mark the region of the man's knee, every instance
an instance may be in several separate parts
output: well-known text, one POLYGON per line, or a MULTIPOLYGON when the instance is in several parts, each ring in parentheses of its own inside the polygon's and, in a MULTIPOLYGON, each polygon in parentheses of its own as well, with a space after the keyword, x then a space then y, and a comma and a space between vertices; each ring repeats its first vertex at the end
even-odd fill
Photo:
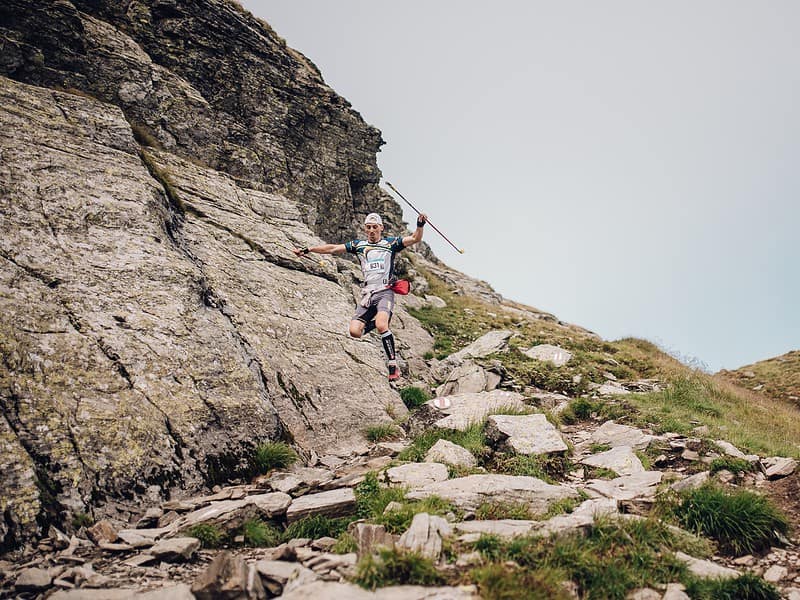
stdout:
POLYGON ((382 311, 377 314, 375 319, 376 327, 379 333, 383 333, 389 329, 390 314, 382 311))
POLYGON ((360 321, 354 320, 350 322, 349 332, 352 337, 356 338, 360 338, 363 334, 364 324, 360 321))

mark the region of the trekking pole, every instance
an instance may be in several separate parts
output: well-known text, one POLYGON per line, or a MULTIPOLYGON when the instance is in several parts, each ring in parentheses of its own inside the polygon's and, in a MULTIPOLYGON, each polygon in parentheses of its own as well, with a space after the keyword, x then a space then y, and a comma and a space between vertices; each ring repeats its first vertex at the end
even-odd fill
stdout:
MULTIPOLYGON (((432 223, 428 220, 428 224, 440 235, 455 249, 460 253, 464 255, 464 250, 459 248, 452 242, 432 223)), ((421 214, 419 210, 406 199, 390 182, 386 181, 386 184, 399 196, 419 215, 421 214)))

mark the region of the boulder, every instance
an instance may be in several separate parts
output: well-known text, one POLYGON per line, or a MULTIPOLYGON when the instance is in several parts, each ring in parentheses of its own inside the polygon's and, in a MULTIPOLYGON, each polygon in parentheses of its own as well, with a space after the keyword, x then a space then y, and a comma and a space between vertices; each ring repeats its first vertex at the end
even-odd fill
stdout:
POLYGON ((592 455, 581 460, 580 463, 585 465, 590 466, 608 469, 613 471, 619 475, 632 475, 645 472, 643 465, 630 446, 619 446, 607 451, 592 455))
POLYGON ((654 436, 646 434, 637 428, 619 424, 612 420, 605 422, 596 430, 591 434, 590 441, 595 444, 607 445, 613 448, 619 446, 629 446, 636 450, 643 450, 648 447, 654 436))
POLYGON ((318 580, 319 576, 312 570, 298 563, 275 560, 260 560, 255 563, 255 568, 260 575, 265 586, 273 596, 279 596, 296 588, 318 580))
POLYGON ((501 378, 498 374, 487 370, 471 361, 467 360, 453 370, 448 376, 446 382, 439 386, 436 390, 436 396, 445 396, 463 393, 476 393, 484 391, 490 391, 494 389, 499 385, 501 378))
POLYGON ((549 422, 544 414, 532 414, 528 415, 493 415, 488 417, 486 429, 487 438, 496 444, 501 443, 518 454, 531 455, 562 453, 567 451, 568 447, 561 435, 554 425, 549 422))
POLYGON ((560 367, 568 363, 572 359, 572 354, 560 347, 548 344, 540 344, 523 351, 523 353, 530 358, 551 363, 556 367, 560 367))
POLYGON ((710 476, 710 471, 703 471, 692 475, 674 483, 669 487, 678 493, 699 488, 709 480, 710 476))
POLYGON ((118 533, 112 524, 106 520, 101 520, 86 530, 87 535, 95 544, 106 543, 112 543, 118 539, 118 533))
MULTIPOLYGON (((489 414, 497 412, 505 408, 521 409, 525 408, 522 394, 501 390, 494 390, 490 392, 483 392, 472 394, 460 394, 444 397, 449 400, 450 404, 449 408, 439 411, 446 416, 435 422, 436 428, 464 430, 473 424, 482 422, 489 414)), ((434 401, 432 400, 425 404, 435 409, 434 401)))
POLYGON ((190 559, 195 552, 200 548, 200 540, 190 537, 175 537, 162 540, 153 545, 148 551, 148 553, 163 561, 170 561, 190 559))
POLYGON ((791 475, 796 470, 798 462, 795 459, 783 457, 772 457, 761 460, 766 470, 765 473, 768 479, 777 479, 791 475))
MULTIPOLYGON (((181 516, 169 524, 166 529, 172 532, 177 532, 200 523, 212 523, 232 529, 249 519, 258 517, 268 519, 283 516, 292 502, 292 498, 287 494, 280 492, 252 495, 239 500, 224 500, 210 503, 209 505, 181 516)), ((141 534, 147 530, 137 528, 136 533, 141 534)))
POLYGON ((725 454, 736 458, 745 459, 746 455, 732 444, 724 440, 716 440, 715 443, 718 448, 725 454))
POLYGON ((355 523, 348 527, 348 530, 355 539, 358 547, 357 553, 359 557, 372 552, 377 547, 381 546, 389 548, 394 547, 395 540, 392 534, 388 533, 383 525, 377 525, 361 522, 363 523, 355 523))
POLYGON ((444 439, 439 439, 430 449, 425 456, 425 462, 442 463, 456 466, 469 467, 473 467, 477 465, 477 459, 466 449, 454 443, 444 439))
POLYGON ((256 566, 248 565, 242 557, 233 555, 227 551, 223 551, 215 556, 207 568, 197 576, 191 587, 191 591, 198 600, 216 600, 220 599, 241 600, 259 600, 267 598, 256 566))
POLYGON ((428 484, 448 480, 449 474, 446 465, 440 463, 426 462, 421 463, 410 463, 391 468, 386 471, 386 475, 387 479, 390 484, 414 488, 422 487, 428 484))
POLYGON ((439 560, 442 549, 442 538, 452 535, 452 526, 442 517, 430 515, 426 513, 416 513, 408 530, 402 534, 398 541, 397 546, 420 554, 435 561, 439 560))

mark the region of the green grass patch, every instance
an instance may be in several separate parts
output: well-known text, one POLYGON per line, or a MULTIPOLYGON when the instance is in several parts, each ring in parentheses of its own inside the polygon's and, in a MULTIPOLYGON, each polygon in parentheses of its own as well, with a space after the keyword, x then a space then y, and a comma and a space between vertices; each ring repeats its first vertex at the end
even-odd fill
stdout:
POLYGON ((461 513, 457 507, 451 503, 437 496, 431 496, 421 500, 402 502, 402 506, 394 510, 382 513, 373 517, 374 522, 384 525, 388 532, 397 534, 405 532, 409 527, 415 515, 421 513, 427 513, 433 515, 443 516, 451 512, 460 517, 461 513))
POLYGON ((418 553, 401 551, 396 549, 379 549, 377 556, 372 554, 365 555, 357 565, 357 573, 354 580, 361 587, 372 590, 380 587, 405 584, 430 586, 444 584, 444 579, 437 571, 432 561, 418 553))
POLYGON ((217 548, 223 543, 225 536, 219 528, 211 524, 205 523, 200 523, 190 527, 185 530, 184 534, 189 537, 193 537, 199 540, 202 548, 217 548))
POLYGON ((282 469, 288 467, 298 460, 298 455, 289 445, 283 442, 267 442, 256 447, 252 460, 252 465, 253 471, 257 474, 264 474, 273 469, 282 469))
POLYGON ((478 586, 481 597, 486 599, 519 600, 570 600, 574 598, 566 590, 563 584, 563 573, 559 570, 547 568, 533 569, 521 569, 512 565, 494 563, 471 570, 471 576, 478 586))
POLYGON ((78 512, 74 514, 71 522, 73 527, 76 529, 83 527, 89 527, 94 524, 94 520, 92 516, 87 513, 83 512, 78 512))
POLYGON ((744 459, 727 456, 713 459, 709 467, 710 472, 713 474, 723 470, 727 470, 736 474, 754 472, 757 468, 755 464, 744 459))
POLYGON ((686 584, 686 592, 694 600, 780 600, 781 596, 776 587, 757 576, 751 573, 746 573, 737 578, 725 579, 695 579, 686 584))
POLYGON ((409 387, 402 388, 399 393, 402 401, 409 410, 412 410, 421 406, 430 400, 430 396, 424 389, 413 386, 407 386, 409 387))
POLYGON ((788 519, 765 497, 747 490, 726 490, 711 484, 685 493, 680 503, 675 510, 675 514, 684 527, 715 540, 719 545, 721 551, 734 556, 753 553, 766 548, 777 542, 776 531, 785 534, 788 530, 788 519))
POLYGON ((536 477, 550 483, 555 483, 563 478, 573 467, 573 463, 566 456, 550 455, 496 454, 493 458, 491 469, 499 473, 511 475, 536 477))
POLYGON ((338 537, 331 551, 336 554, 344 554, 353 553, 358 551, 358 546, 357 541, 354 536, 347 532, 343 532, 338 537))
POLYGON ((402 436, 402 432, 394 423, 381 423, 364 428, 364 434, 368 441, 372 442, 376 442, 392 440, 396 440, 402 436))
POLYGON ((402 488, 392 488, 381 485, 373 471, 366 475, 364 480, 355 487, 356 505, 356 514, 358 518, 362 518, 369 519, 374 518, 382 514, 388 504, 393 501, 403 502, 406 489, 402 488))
POLYGON ((447 440, 465 448, 478 458, 485 456, 489 453, 484 432, 484 422, 472 424, 464 431, 434 428, 425 432, 415 438, 409 447, 400 452, 397 458, 402 461, 421 462, 428 451, 439 439, 447 440))
POLYGON ((336 538, 346 532, 348 526, 356 517, 348 517, 330 518, 323 515, 313 515, 294 522, 288 525, 283 534, 283 541, 286 541, 297 538, 304 538, 317 539, 323 537, 331 537, 336 538))
POLYGON ((281 531, 277 528, 256 518, 245 521, 241 526, 239 532, 244 538, 245 545, 257 547, 269 547, 276 546, 281 543, 283 537, 281 531))
POLYGON ((695 554, 709 551, 707 547, 689 537, 676 534, 660 521, 648 519, 633 521, 599 519, 585 537, 575 534, 553 538, 523 537, 505 540, 492 536, 482 536, 473 546, 488 560, 494 562, 515 561, 521 568, 534 572, 541 569, 559 573, 565 580, 572 580, 578 585, 580 598, 623 600, 631 590, 670 581, 690 581, 690 575, 687 568, 674 557, 674 552, 679 550, 695 554))

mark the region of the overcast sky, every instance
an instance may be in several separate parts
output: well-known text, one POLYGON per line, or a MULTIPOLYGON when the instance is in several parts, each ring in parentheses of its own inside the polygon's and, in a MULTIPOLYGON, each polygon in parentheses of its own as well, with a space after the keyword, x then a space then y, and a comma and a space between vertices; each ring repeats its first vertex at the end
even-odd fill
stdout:
MULTIPOLYGON (((646 338, 677 354, 702 361, 709 369, 732 368, 800 348, 800 56, 800 3, 794 1, 742 2, 728 0, 655 2, 404 0, 263 0, 241 2, 317 65, 328 83, 383 134, 386 143, 378 157, 382 174, 466 252, 460 256, 427 228, 426 239, 445 263, 488 282, 504 296, 553 313, 613 340, 627 335, 646 338)), ((406 206, 406 221, 415 218, 406 206)))

